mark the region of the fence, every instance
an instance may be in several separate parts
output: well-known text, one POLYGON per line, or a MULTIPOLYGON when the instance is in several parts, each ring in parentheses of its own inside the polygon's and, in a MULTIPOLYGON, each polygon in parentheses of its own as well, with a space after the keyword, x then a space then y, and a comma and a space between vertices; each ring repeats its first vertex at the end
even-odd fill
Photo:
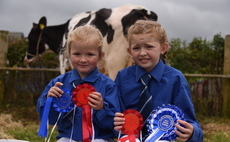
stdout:
POLYGON ((36 105, 36 102, 38 98, 47 84, 48 84, 51 79, 59 75, 59 70, 53 69, 41 69, 11 68, 0 68, 1 74, 0 78, 1 77, 4 82, 5 85, 2 105, 3 107, 24 106, 31 106, 36 105))
MULTIPOLYGON (((48 84, 51 79, 59 75, 59 69, 39 69, 17 68, 12 68, 0 67, 0 71, 3 73, 1 77, 4 77, 5 91, 3 99, 3 107, 27 106, 35 106, 38 98, 47 84, 48 84)), ((194 104, 195 109, 197 114, 208 116, 222 116, 223 102, 222 88, 223 84, 223 80, 230 79, 230 75, 216 75, 188 74, 184 74, 188 81, 190 85, 191 90, 191 94, 194 104)))

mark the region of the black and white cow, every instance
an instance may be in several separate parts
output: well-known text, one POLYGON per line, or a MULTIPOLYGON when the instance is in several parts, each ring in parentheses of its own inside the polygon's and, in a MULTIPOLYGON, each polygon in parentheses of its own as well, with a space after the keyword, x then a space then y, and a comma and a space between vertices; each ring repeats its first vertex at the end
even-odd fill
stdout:
POLYGON ((103 8, 97 11, 93 11, 77 14, 64 24, 55 26, 46 26, 46 20, 45 16, 40 19, 38 24, 34 23, 28 37, 29 43, 29 47, 25 58, 25 62, 29 63, 33 61, 35 56, 44 52, 47 47, 52 50, 59 55, 60 65, 60 69, 61 73, 64 73, 67 66, 68 60, 63 53, 66 47, 67 43, 67 38, 68 33, 77 27, 84 24, 91 24, 96 26, 101 32, 104 38, 103 50, 105 54, 104 60, 100 63, 98 67, 101 72, 107 75, 113 79, 115 78, 118 71, 124 68, 129 65, 130 58, 127 52, 128 43, 125 36, 126 36, 127 28, 133 24, 136 21, 140 19, 157 20, 157 15, 153 12, 141 6, 131 5, 122 6, 110 9, 103 8))

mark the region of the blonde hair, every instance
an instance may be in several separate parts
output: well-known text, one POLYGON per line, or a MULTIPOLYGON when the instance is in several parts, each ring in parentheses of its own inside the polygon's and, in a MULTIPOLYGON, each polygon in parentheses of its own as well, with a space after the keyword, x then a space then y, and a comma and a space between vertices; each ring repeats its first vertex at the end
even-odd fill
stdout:
POLYGON ((70 46, 71 42, 75 41, 78 42, 82 42, 93 43, 97 45, 98 47, 99 54, 100 56, 102 52, 103 38, 103 37, 101 33, 95 26, 89 25, 83 25, 85 26, 80 26, 75 29, 71 32, 70 32, 68 36, 67 47, 66 52, 67 56, 70 55, 70 46))
MULTIPOLYGON (((137 34, 144 34, 151 33, 154 38, 162 45, 167 42, 168 42, 168 40, 166 32, 162 26, 157 22, 156 21, 144 20, 138 20, 128 29, 127 36, 128 41, 129 45, 130 46, 132 38, 132 35, 137 34)), ((165 64, 166 60, 166 53, 162 55, 161 54, 161 58, 165 64)))

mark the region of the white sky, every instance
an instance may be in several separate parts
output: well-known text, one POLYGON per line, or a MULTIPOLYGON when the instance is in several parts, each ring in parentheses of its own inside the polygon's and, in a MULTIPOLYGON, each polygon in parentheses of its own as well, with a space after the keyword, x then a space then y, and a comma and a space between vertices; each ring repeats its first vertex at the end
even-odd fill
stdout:
POLYGON ((32 27, 33 22, 37 23, 39 19, 43 16, 47 17, 47 26, 63 24, 72 17, 76 14, 87 11, 96 10, 103 8, 111 8, 119 6, 126 4, 131 4, 140 5, 145 7, 155 12, 158 16, 158 20, 165 29, 168 35, 169 39, 174 38, 179 38, 185 40, 189 42, 195 37, 200 37, 205 38, 208 40, 212 40, 213 36, 218 33, 221 33, 221 36, 224 37, 230 33, 230 0, 0 0, 0 30, 4 30, 12 32, 23 32, 24 36, 27 37, 29 32, 32 27))

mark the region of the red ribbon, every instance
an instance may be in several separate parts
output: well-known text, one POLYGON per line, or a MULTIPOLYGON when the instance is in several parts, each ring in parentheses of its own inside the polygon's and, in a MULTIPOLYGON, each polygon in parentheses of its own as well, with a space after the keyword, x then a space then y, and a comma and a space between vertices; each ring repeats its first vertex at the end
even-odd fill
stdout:
POLYGON ((79 85, 73 90, 73 94, 72 98, 74 102, 77 106, 82 108, 82 128, 83 138, 83 142, 91 142, 92 138, 93 131, 92 128, 92 119, 91 108, 88 104, 88 100, 89 94, 96 91, 93 86, 85 83, 81 85, 79 85))
POLYGON ((118 141, 122 142, 126 142, 124 141, 129 140, 131 142, 136 142, 136 136, 137 138, 139 137, 139 133, 142 128, 143 124, 143 119, 141 114, 137 111, 132 109, 129 109, 123 112, 125 120, 125 124, 123 124, 121 131, 125 134, 129 136, 118 139, 118 141))

